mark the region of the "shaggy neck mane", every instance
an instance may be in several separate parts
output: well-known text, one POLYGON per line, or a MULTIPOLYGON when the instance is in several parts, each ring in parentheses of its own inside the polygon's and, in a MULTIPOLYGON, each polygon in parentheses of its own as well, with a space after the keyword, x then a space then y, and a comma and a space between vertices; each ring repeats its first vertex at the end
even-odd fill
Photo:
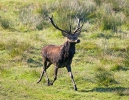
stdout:
POLYGON ((67 41, 63 44, 62 48, 61 53, 62 51, 62 56, 64 56, 64 58, 71 57, 72 58, 75 53, 75 44, 68 41, 67 41))

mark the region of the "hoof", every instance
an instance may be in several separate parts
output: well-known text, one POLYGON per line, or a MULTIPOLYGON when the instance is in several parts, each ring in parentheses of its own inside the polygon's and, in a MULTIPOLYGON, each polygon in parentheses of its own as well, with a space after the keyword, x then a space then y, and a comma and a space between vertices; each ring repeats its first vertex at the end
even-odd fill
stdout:
POLYGON ((41 80, 38 80, 37 83, 38 84, 41 80))
POLYGON ((75 84, 74 89, 76 92, 77 90, 77 88, 75 84))
POLYGON ((74 88, 75 91, 77 91, 77 88, 74 88))
POLYGON ((48 86, 50 86, 54 84, 50 82, 49 84, 48 82, 48 86))

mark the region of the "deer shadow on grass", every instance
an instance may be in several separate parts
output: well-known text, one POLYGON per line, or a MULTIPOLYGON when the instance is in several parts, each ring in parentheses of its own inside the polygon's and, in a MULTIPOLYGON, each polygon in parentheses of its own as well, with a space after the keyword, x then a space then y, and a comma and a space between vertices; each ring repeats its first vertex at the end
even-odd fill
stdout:
POLYGON ((124 95, 129 96, 129 87, 123 87, 119 86, 121 87, 96 87, 90 90, 86 90, 86 89, 81 90, 81 92, 109 92, 117 94, 121 96, 126 96, 124 95))
POLYGON ((27 62, 30 67, 31 68, 42 67, 43 66, 41 58, 36 58, 39 60, 35 60, 35 58, 29 58, 28 57, 27 62))

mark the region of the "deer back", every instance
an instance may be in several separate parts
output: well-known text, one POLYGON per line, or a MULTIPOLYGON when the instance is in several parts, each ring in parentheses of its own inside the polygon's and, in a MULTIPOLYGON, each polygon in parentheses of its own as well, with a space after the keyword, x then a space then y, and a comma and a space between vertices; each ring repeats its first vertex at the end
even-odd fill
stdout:
POLYGON ((52 45, 48 45, 44 47, 43 46, 42 53, 43 59, 46 60, 55 65, 57 65, 61 67, 64 67, 68 64, 70 64, 73 57, 75 53, 75 44, 71 43, 68 41, 66 41, 63 45, 59 46, 52 45))

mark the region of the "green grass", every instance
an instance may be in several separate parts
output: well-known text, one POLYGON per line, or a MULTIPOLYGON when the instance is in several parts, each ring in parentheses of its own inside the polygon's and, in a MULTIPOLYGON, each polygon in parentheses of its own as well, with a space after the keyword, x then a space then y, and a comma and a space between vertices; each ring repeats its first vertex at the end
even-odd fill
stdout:
MULTIPOLYGON (((63 100, 104 100, 128 100, 129 96, 129 47, 129 31, 128 24, 124 23, 117 19, 115 15, 121 13, 122 16, 124 13, 127 20, 128 10, 126 7, 127 6, 124 2, 122 5, 123 9, 121 9, 119 5, 112 4, 114 5, 112 6, 106 3, 112 2, 110 0, 107 2, 102 0, 96 1, 86 1, 89 3, 83 2, 90 5, 85 5, 88 10, 87 16, 85 20, 89 20, 84 26, 80 38, 81 42, 76 45, 76 53, 73 59, 72 66, 72 71, 79 91, 74 91, 72 82, 66 68, 59 69, 57 82, 55 82, 53 86, 47 86, 46 77, 43 77, 43 80, 38 84, 36 83, 40 76, 42 69, 43 65, 41 53, 41 48, 46 45, 50 44, 61 45, 65 42, 65 38, 61 34, 61 33, 53 28, 47 21, 47 18, 44 23, 39 23, 39 28, 35 28, 36 23, 35 22, 34 16, 37 15, 43 14, 43 10, 46 14, 45 17, 49 13, 48 9, 51 8, 54 14, 57 14, 55 8, 50 5, 53 4, 54 0, 39 0, 35 1, 31 0, 24 1, 20 0, 1 0, 0 3, 0 100, 63 100), (101 14, 102 9, 105 3, 107 8, 116 8, 120 11, 117 11, 111 16, 115 19, 113 22, 111 18, 109 25, 105 22, 109 20, 103 19, 100 18, 104 17, 106 12, 101 14), (21 17, 25 20, 20 20, 19 17, 22 10, 28 10, 27 7, 33 8, 32 12, 21 17), (112 26, 109 26, 116 20, 119 22, 114 23, 117 29, 116 31, 112 30, 112 26), (26 22, 25 21, 26 16, 29 20, 28 20, 25 25, 22 21, 26 22), (89 7, 95 7, 93 12, 89 7), (43 7, 49 7, 42 10, 42 5, 43 7), (33 15, 29 19, 29 15, 33 15), (97 15, 99 12, 100 16, 97 15), (98 21, 99 18, 102 20, 98 21)), ((52 65, 47 71, 49 77, 52 82, 54 75, 54 66, 52 65)), ((55 19, 59 20, 59 19, 54 16, 55 19)), ((118 4, 122 1, 119 0, 118 4)), ((65 4, 62 6, 66 6, 65 4)))
MULTIPOLYGON (((47 86, 46 79, 47 78, 43 77, 42 83, 36 84, 36 82, 39 78, 40 74, 42 70, 42 60, 40 52, 42 46, 49 44, 54 44, 58 45, 62 44, 65 39, 61 37, 59 38, 56 33, 54 38, 54 31, 48 31, 51 29, 45 29, 47 30, 25 33, 19 33, 15 32, 11 33, 6 31, 3 31, 4 35, 1 35, 2 39, 0 44, 6 44, 2 47, 0 52, 2 56, 0 57, 1 61, 0 66, 0 79, 1 99, 8 99, 12 100, 15 99, 19 100, 21 99, 36 100, 34 99, 41 100, 45 100, 46 98, 50 100, 56 99, 65 99, 63 100, 70 99, 75 100, 77 99, 82 100, 86 98, 92 100, 103 99, 116 100, 114 99, 128 100, 129 92, 128 84, 129 70, 125 65, 126 70, 121 69, 117 69, 117 62, 124 66, 124 59, 123 57, 126 52, 121 50, 123 48, 125 48, 123 41, 121 45, 121 39, 117 38, 112 38, 116 40, 109 39, 107 44, 106 39, 98 38, 99 39, 94 38, 90 39, 92 33, 88 33, 87 37, 80 38, 82 42, 79 44, 77 44, 77 50, 75 56, 73 60, 72 67, 73 72, 78 88, 77 92, 73 90, 73 86, 70 77, 65 68, 59 69, 58 78, 53 86, 47 86), (23 48, 21 53, 16 53, 13 57, 9 52, 13 49, 8 49, 9 43, 15 48, 23 48), (118 45, 120 48, 120 50, 113 50, 114 55, 110 52, 105 49, 112 50, 109 45, 112 46, 112 42, 116 43, 114 42, 119 39, 118 45), (29 48, 24 49, 25 45, 19 45, 24 43, 29 44, 29 48), (100 67, 105 68, 106 71, 102 72, 101 70, 95 70, 100 67), (8 37, 5 41, 4 39, 8 34, 8 37), (12 41, 17 40, 16 44, 12 41), (51 34, 53 35, 53 39, 51 39, 51 34), (116 54, 118 53, 124 54, 122 55, 116 54), (110 73, 114 76, 112 78, 110 73), (47 32, 49 34, 43 34, 47 32), (84 43, 88 43, 85 46, 84 43)), ((51 66, 47 71, 51 81, 53 80, 54 66, 51 66)), ((81 35, 87 34, 86 32, 81 35)), ((127 37, 125 37, 125 41, 127 37)))

